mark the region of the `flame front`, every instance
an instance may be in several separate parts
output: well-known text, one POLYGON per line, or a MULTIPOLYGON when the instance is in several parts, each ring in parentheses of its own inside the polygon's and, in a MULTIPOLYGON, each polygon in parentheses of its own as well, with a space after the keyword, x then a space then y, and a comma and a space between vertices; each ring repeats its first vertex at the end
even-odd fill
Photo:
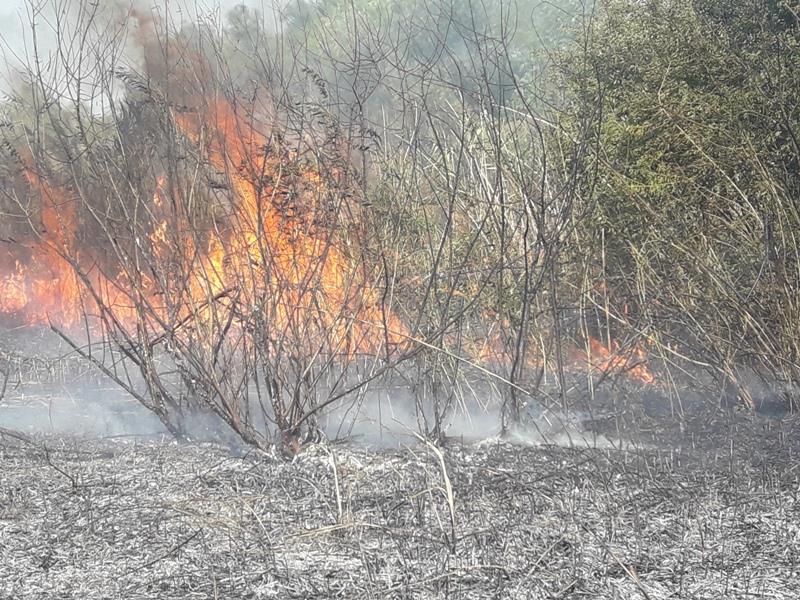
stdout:
MULTIPOLYGON (((158 178, 151 203, 152 226, 141 254, 122 262, 110 278, 100 269, 82 264, 78 249, 75 202, 68 194, 40 178, 28 163, 24 168, 29 188, 40 200, 41 230, 34 235, 28 256, 17 256, 2 267, 6 274, 0 279, 0 312, 30 325, 51 322, 65 328, 76 327, 86 315, 104 314, 132 331, 143 315, 136 302, 144 303, 151 320, 211 319, 213 311, 263 312, 254 322, 267 324, 285 338, 323 346, 334 353, 385 353, 387 341, 394 349, 405 342, 408 334, 401 320, 383 303, 381 294, 371 285, 364 268, 346 256, 334 229, 318 226, 314 200, 328 192, 319 174, 295 154, 267 141, 247 120, 239 117, 231 105, 218 101, 194 112, 175 115, 180 129, 205 155, 214 169, 228 174, 232 208, 224 219, 216 219, 207 232, 190 225, 186 210, 167 206, 166 177, 158 178), (295 216, 282 211, 278 201, 291 194, 311 209, 295 216), (93 291, 88 295, 82 283, 93 291)), ((132 231, 138 245, 142 243, 140 231, 132 231)))
POLYGON ((407 332, 399 318, 382 303, 380 295, 361 269, 352 264, 341 250, 335 230, 318 225, 317 199, 328 191, 317 172, 300 161, 296 153, 276 147, 247 120, 239 117, 231 105, 218 101, 201 110, 176 115, 176 120, 187 137, 206 150, 210 162, 218 170, 228 174, 236 206, 236 223, 224 237, 211 237, 199 269, 204 275, 197 283, 205 294, 215 295, 230 287, 238 290, 244 302, 257 307, 263 298, 269 298, 268 312, 273 327, 281 331, 304 331, 307 336, 323 336, 328 346, 347 355, 357 352, 376 353, 385 339, 395 348, 406 341, 407 332), (295 212, 278 204, 289 194, 300 207, 295 212))
POLYGON ((646 384, 656 384, 656 377, 650 369, 646 350, 641 346, 636 346, 626 352, 622 351, 619 343, 612 340, 610 348, 598 340, 590 337, 588 341, 588 353, 581 350, 577 352, 578 360, 587 365, 591 372, 602 374, 620 373, 630 379, 646 384))
MULTIPOLYGON (((649 385, 658 383, 657 377, 650 368, 647 350, 640 344, 624 351, 617 341, 612 340, 611 345, 607 346, 594 337, 588 337, 585 348, 581 348, 577 345, 568 346, 565 353, 568 359, 566 369, 570 371, 587 371, 592 374, 601 376, 614 375, 621 375, 630 380, 649 385)), ((507 368, 517 362, 516 355, 519 350, 513 328, 507 319, 503 319, 493 314, 489 313, 484 316, 483 323, 484 327, 471 346, 471 352, 480 362, 498 367, 503 365, 507 368)), ((554 360, 544 360, 542 351, 535 346, 527 343, 524 354, 524 367, 530 371, 545 368, 552 371, 558 367, 554 360)))
MULTIPOLYGON (((88 315, 100 315, 133 332, 138 325, 169 327, 192 320, 199 328, 227 322, 233 327, 264 327, 263 335, 283 338, 287 346, 305 345, 303 352, 325 351, 350 356, 356 353, 381 354, 409 344, 410 334, 402 321, 384 302, 362 262, 350 258, 343 249, 345 242, 334 223, 326 223, 322 206, 338 185, 337 172, 326 172, 325 177, 294 151, 275 143, 226 102, 218 101, 174 115, 178 127, 213 169, 225 175, 229 206, 222 217, 213 216, 206 229, 197 229, 182 203, 180 190, 171 190, 166 176, 158 177, 148 209, 151 221, 146 231, 132 231, 137 247, 135 254, 109 270, 83 264, 77 237, 76 200, 38 176, 30 164, 24 165, 27 184, 40 202, 41 227, 29 247, 16 247, 17 253, 0 266, 5 274, 0 279, 0 312, 28 324, 53 322, 63 328, 74 328, 88 315)), ((647 385, 657 381, 647 364, 647 354, 641 346, 626 354, 614 343, 609 347, 590 337, 585 351, 573 348, 568 368, 581 367, 595 373, 617 372, 647 385)), ((471 351, 472 359, 488 364, 510 364, 515 354, 515 338, 504 334, 512 329, 506 320, 487 317, 485 334, 471 351)), ((524 367, 537 369, 547 364, 539 351, 528 351, 524 367)))
MULTIPOLYGON (((27 323, 47 322, 51 317, 57 321, 72 324, 76 323, 82 314, 80 286, 74 271, 64 257, 73 253, 75 246, 75 216, 74 203, 67 201, 52 187, 26 166, 24 173, 28 186, 40 203, 41 226, 30 248, 17 248, 23 256, 6 252, 6 263, 1 265, 6 273, 0 280, 0 313, 16 317, 27 323)), ((27 163, 29 159, 23 155, 22 160, 27 163)))

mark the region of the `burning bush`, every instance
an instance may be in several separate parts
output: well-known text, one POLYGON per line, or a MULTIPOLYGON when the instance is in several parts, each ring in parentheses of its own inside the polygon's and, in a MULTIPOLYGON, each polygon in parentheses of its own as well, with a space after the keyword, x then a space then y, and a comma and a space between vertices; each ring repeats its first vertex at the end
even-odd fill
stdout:
MULTIPOLYGON (((26 156, 14 150, 13 129, 7 141, 22 191, 7 198, 28 226, 5 268, 3 312, 26 323, 49 322, 71 340, 82 322, 88 336, 86 347, 73 346, 155 412, 172 432, 182 436, 185 415, 201 409, 221 419, 250 444, 267 444, 271 422, 279 432, 296 434, 300 425, 309 422, 317 405, 354 386, 347 365, 357 362, 368 371, 392 361, 406 343, 407 333, 385 296, 374 285, 380 274, 358 255, 359 226, 340 159, 324 147, 333 141, 316 134, 313 139, 265 116, 256 100, 244 107, 236 97, 225 97, 219 78, 208 86, 209 60, 182 48, 154 57, 155 21, 137 19, 149 70, 163 76, 146 84, 142 75, 115 70, 132 92, 122 112, 113 111, 118 101, 108 87, 100 95, 113 108, 110 119, 84 113, 77 102, 72 115, 46 113, 53 130, 26 156), (112 347, 117 353, 110 363, 96 359, 95 345, 112 347), (100 141, 83 127, 117 132, 100 141), (122 364, 138 366, 142 381, 136 382, 122 364), (139 128, 129 139, 121 134, 139 128)), ((28 84, 37 91, 42 81, 33 77, 28 84)))
MULTIPOLYGON (((22 93, 6 106, 3 209, 10 217, 2 232, 10 252, 3 256, 0 312, 11 321, 52 325, 81 354, 159 416, 175 435, 185 435, 187 418, 199 412, 224 423, 247 442, 259 446, 307 434, 325 409, 346 401, 358 406, 372 382, 409 387, 424 434, 439 437, 456 408, 495 398, 504 431, 520 420, 528 402, 569 411, 608 378, 643 387, 681 389, 669 368, 694 376, 699 365, 729 384, 745 366, 795 381, 792 266, 796 252, 787 233, 796 216, 787 201, 794 175, 775 180, 772 163, 791 150, 789 126, 766 164, 756 146, 742 151, 757 182, 744 183, 712 150, 735 135, 694 125, 680 110, 700 107, 720 121, 709 105, 686 101, 685 87, 709 85, 643 60, 633 71, 619 60, 630 44, 645 57, 668 32, 654 26, 655 39, 625 39, 618 20, 629 12, 649 28, 645 9, 626 2, 610 2, 596 30, 574 31, 572 52, 552 56, 510 31, 492 8, 423 2, 425 10, 396 23, 392 3, 339 16, 311 9, 270 31, 258 13, 235 11, 227 24, 186 23, 83 3, 71 22, 56 20, 60 35, 77 46, 45 69, 35 53, 29 58, 22 93), (772 198, 756 206, 749 198, 770 181, 772 198), (100 43, 102 39, 121 40, 124 32, 137 41, 134 49, 100 43), (772 247, 761 267, 755 249, 764 237, 772 247), (450 24, 448 37, 438 36, 429 23, 450 24), (643 80, 646 102, 631 89, 643 80), (61 86, 48 85, 53 73, 63 78, 61 86), (687 208, 676 221, 668 211, 687 208)), ((669 4, 669 15, 691 21, 694 43, 707 39, 694 17, 714 17, 706 8, 680 9, 669 4)), ((754 87, 742 97, 765 114, 754 87)), ((716 53, 718 71, 728 69, 726 59, 716 53)))

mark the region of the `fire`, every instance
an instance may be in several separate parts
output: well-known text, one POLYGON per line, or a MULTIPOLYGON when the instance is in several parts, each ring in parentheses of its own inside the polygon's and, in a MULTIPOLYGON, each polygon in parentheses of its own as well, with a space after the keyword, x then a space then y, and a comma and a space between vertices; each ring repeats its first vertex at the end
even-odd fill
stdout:
POLYGON ((326 336, 330 345, 345 353, 376 351, 382 340, 380 334, 385 324, 390 345, 402 345, 407 335, 404 325, 392 311, 382 305, 380 295, 357 268, 349 264, 334 231, 318 225, 317 200, 328 192, 318 173, 302 163, 296 153, 277 147, 247 119, 241 117, 231 105, 218 100, 197 111, 177 114, 175 119, 187 137, 206 149, 210 161, 216 169, 229 173, 237 204, 237 227, 223 240, 212 240, 202 271, 216 274, 215 289, 222 289, 227 283, 236 284, 247 293, 268 291, 274 298, 272 319, 280 329, 312 325, 317 334, 326 336), (291 194, 296 207, 282 205, 279 201, 291 194))
POLYGON ((14 268, 4 278, 0 279, 0 297, 2 301, 0 308, 3 312, 10 313, 17 313, 23 311, 28 302, 28 298, 25 283, 25 277, 22 266, 19 260, 16 260, 14 268))
MULTIPOLYGON (((638 345, 624 352, 618 341, 612 340, 610 348, 594 337, 589 337, 585 349, 575 344, 567 344, 565 351, 567 359, 565 369, 572 372, 583 372, 587 370, 594 375, 619 374, 630 380, 650 385, 657 383, 657 378, 650 368, 648 354, 645 347, 638 345)), ((469 348, 477 361, 484 364, 509 367, 514 362, 516 337, 512 334, 514 330, 508 320, 488 312, 484 317, 485 328, 469 348)), ((543 358, 542 352, 533 344, 528 344, 524 364, 527 369, 538 369, 544 367, 551 370, 556 368, 555 360, 543 358)))
POLYGON ((620 344, 613 340, 610 348, 595 338, 588 338, 588 354, 582 351, 579 353, 592 371, 602 373, 622 373, 627 377, 645 384, 653 384, 657 381, 655 376, 648 366, 648 359, 646 350, 638 345, 626 353, 621 351, 620 344))
MULTIPOLYGON (((14 265, 4 265, 6 273, 0 280, 0 312, 12 316, 20 317, 23 322, 46 322, 51 316, 60 321, 72 323, 76 322, 81 312, 81 290, 74 271, 63 257, 72 253, 75 246, 74 204, 64 201, 54 188, 38 176, 26 165, 24 173, 29 187, 40 203, 41 227, 31 245, 28 261, 22 257, 9 255, 14 265)), ((29 158, 22 156, 23 162, 28 162, 29 158)))
MULTIPOLYGON (((172 318, 210 321, 213 309, 227 314, 246 305, 264 312, 264 321, 290 336, 304 330, 307 340, 344 354, 384 352, 386 341, 394 349, 408 342, 408 331, 398 316, 382 303, 381 295, 341 249, 342 241, 332 228, 319 225, 317 202, 329 191, 317 172, 295 155, 270 145, 269 140, 229 105, 218 101, 201 110, 176 114, 176 121, 186 137, 208 153, 208 159, 215 169, 229 174, 234 211, 205 237, 190 227, 187 216, 168 202, 167 179, 162 175, 155 182, 150 208, 152 222, 146 245, 155 273, 144 273, 133 283, 123 270, 110 279, 98 269, 83 273, 85 281, 81 282, 75 268, 85 269, 78 246, 76 204, 55 185, 51 185, 26 165, 25 174, 30 189, 40 199, 41 229, 25 252, 3 267, 5 272, 0 279, 0 312, 29 324, 53 322, 68 329, 79 324, 86 315, 100 312, 83 287, 87 279, 95 294, 117 322, 132 329, 142 317, 130 300, 140 294, 157 320, 170 317, 165 295, 172 294, 172 318), (296 194, 294 213, 276 201, 291 192, 296 194), (236 295, 238 306, 229 300, 236 295)), ((616 341, 610 347, 591 337, 585 350, 569 349, 567 369, 583 368, 595 373, 618 373, 647 385, 657 382, 641 346, 624 353, 616 341)), ((483 332, 469 350, 474 359, 485 364, 510 364, 515 354, 516 337, 506 335, 512 329, 508 321, 488 314, 483 332)), ((531 345, 526 353, 526 368, 539 368, 547 363, 531 345)))
MULTIPOLYGON (((187 96, 188 107, 172 113, 179 130, 212 168, 225 175, 229 206, 210 217, 202 230, 195 225, 182 202, 177 182, 162 175, 155 178, 143 229, 128 233, 142 248, 128 264, 95 266, 96 258, 80 247, 77 202, 68 192, 38 174, 29 155, 22 162, 29 189, 39 198, 41 230, 32 236, 30 244, 0 266, 0 313, 28 324, 55 323, 65 328, 77 327, 89 315, 101 314, 128 330, 155 322, 193 322, 201 326, 229 320, 233 328, 265 324, 295 345, 303 343, 347 355, 358 353, 381 354, 408 344, 409 331, 371 282, 375 275, 348 255, 345 234, 329 224, 325 206, 334 200, 341 173, 334 171, 322 174, 314 164, 284 142, 275 140, 265 125, 218 96, 212 99, 187 96), (148 311, 136 310, 135 303, 145 304, 148 311)), ((615 343, 610 348, 591 338, 586 352, 574 351, 569 369, 579 364, 594 372, 618 372, 648 384, 656 382, 641 347, 625 355, 615 343)), ((509 322, 490 318, 482 339, 468 350, 475 360, 488 364, 510 363, 515 355, 515 341, 509 322)), ((548 366, 540 351, 528 345, 526 368, 548 366)))
POLYGON ((263 311, 263 320, 284 336, 305 337, 305 341, 344 354, 386 352, 386 341, 393 349, 407 342, 407 332, 401 320, 382 301, 381 294, 370 284, 368 274, 342 251, 342 241, 332 229, 319 224, 318 200, 329 192, 313 165, 269 140, 227 103, 218 100, 188 113, 178 113, 175 120, 186 137, 206 152, 212 167, 229 174, 232 209, 205 232, 191 226, 186 211, 167 201, 167 178, 158 177, 149 209, 152 225, 144 237, 133 231, 137 245, 143 245, 136 268, 124 264, 106 271, 83 264, 77 237, 76 203, 67 193, 38 176, 30 163, 23 168, 30 191, 40 199, 41 231, 32 236, 29 257, 17 257, 0 278, 0 312, 28 324, 53 322, 64 328, 76 327, 87 314, 99 314, 96 298, 114 320, 133 331, 142 314, 133 309, 136 298, 147 304, 151 319, 210 320, 213 311, 238 311, 232 323, 237 324, 247 311, 263 311), (298 205, 294 215, 279 203, 287 195, 298 205), (93 294, 86 294, 85 284, 91 285, 93 294))

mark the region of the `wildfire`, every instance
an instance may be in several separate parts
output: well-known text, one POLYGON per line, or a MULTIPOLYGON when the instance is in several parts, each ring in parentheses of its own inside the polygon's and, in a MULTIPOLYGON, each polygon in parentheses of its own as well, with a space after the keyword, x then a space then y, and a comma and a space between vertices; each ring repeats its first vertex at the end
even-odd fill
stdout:
MULTIPOLYGON (((81 312, 81 300, 80 287, 74 272, 64 257, 73 251, 75 244, 74 215, 74 204, 64 201, 57 191, 26 166, 24 172, 29 188, 40 204, 41 227, 30 249, 20 248, 23 254, 28 254, 28 259, 8 253, 4 267, 5 274, 0 280, 0 312, 21 318, 25 323, 46 322, 52 316, 58 320, 71 323, 76 322, 81 312)), ((23 162, 28 162, 30 157, 22 156, 23 162)))
POLYGON ((582 351, 578 352, 592 371, 602 373, 621 373, 631 379, 647 384, 652 384, 656 382, 656 378, 648 366, 647 352, 643 347, 637 346, 626 352, 622 352, 619 342, 613 341, 610 348, 595 338, 588 338, 588 354, 582 351))
POLYGON ((28 297, 25 282, 25 277, 22 266, 19 260, 16 260, 14 268, 2 278, 0 278, 0 296, 3 300, 0 304, 0 310, 7 313, 17 313, 23 311, 28 302, 28 297))
MULTIPOLYGON (((568 359, 566 368, 571 371, 579 370, 601 375, 618 374, 635 381, 645 384, 655 384, 658 380, 649 367, 648 352, 640 344, 626 351, 619 342, 612 340, 610 348, 594 337, 589 337, 585 349, 581 348, 576 345, 568 345, 566 352, 568 359)), ((508 334, 514 330, 507 320, 488 313, 484 319, 486 330, 482 331, 478 341, 471 346, 472 354, 481 363, 497 366, 504 365, 508 367, 514 362, 516 351, 516 336, 508 334)), ((524 366, 528 369, 537 369, 545 367, 552 370, 556 367, 552 360, 545 360, 540 349, 529 345, 524 355, 524 366)))
POLYGON ((317 200, 327 192, 317 172, 301 162, 296 154, 275 146, 246 119, 240 117, 231 105, 218 100, 190 113, 178 113, 176 119, 184 134, 207 151, 210 162, 220 171, 229 173, 237 208, 236 227, 223 239, 212 238, 203 260, 202 272, 214 274, 213 292, 235 285, 254 301, 266 292, 272 297, 273 323, 280 329, 292 329, 301 324, 307 331, 310 325, 316 335, 324 335, 332 346, 345 353, 376 352, 382 341, 380 333, 385 324, 390 345, 403 345, 407 336, 405 326, 382 302, 379 294, 362 273, 352 266, 340 249, 336 232, 318 225, 317 200), (279 204, 279 200, 291 195, 298 206, 293 210, 279 204))
MULTIPOLYGON (((80 247, 78 204, 67 190, 37 174, 31 156, 23 157, 23 170, 30 191, 39 201, 40 226, 26 246, 19 246, 0 261, 0 313, 27 324, 55 323, 68 330, 82 323, 87 316, 103 314, 105 320, 134 332, 136 327, 191 322, 203 326, 228 322, 227 328, 268 327, 294 345, 305 343, 340 354, 381 354, 408 344, 409 330, 383 298, 363 262, 352 260, 335 218, 326 212, 336 194, 339 172, 326 172, 324 178, 316 165, 275 135, 251 113, 245 113, 217 95, 212 99, 188 96, 189 107, 173 111, 173 118, 186 140, 192 143, 205 164, 225 175, 226 205, 199 227, 191 215, 178 183, 162 175, 155 178, 143 222, 132 225, 125 238, 136 246, 104 265, 97 248, 80 247)), ((570 368, 579 364, 596 372, 618 372, 648 384, 656 381, 641 347, 625 355, 615 343, 610 348, 591 338, 586 352, 575 350, 570 368)), ((470 351, 479 362, 508 364, 516 354, 516 338, 504 334, 512 329, 508 322, 496 318, 487 320, 488 331, 470 351)), ((540 367, 545 364, 540 351, 527 348, 524 367, 540 367)))
MULTIPOLYGON (((86 314, 98 314, 97 297, 109 316, 131 330, 142 317, 132 306, 137 298, 147 304, 153 318, 210 319, 213 311, 261 310, 272 328, 291 336, 302 335, 339 353, 378 353, 387 341, 394 348, 406 342, 406 328, 369 282, 363 270, 353 266, 341 249, 335 230, 317 225, 316 200, 328 192, 312 165, 269 141, 228 103, 217 101, 175 116, 181 131, 203 151, 214 168, 230 174, 232 212, 205 232, 190 226, 186 212, 167 203, 166 177, 158 177, 150 208, 152 223, 145 248, 135 254, 142 264, 136 269, 123 264, 110 279, 99 269, 82 264, 78 246, 75 204, 67 193, 38 176, 28 163, 24 169, 30 191, 40 199, 41 231, 33 236, 28 257, 18 257, 3 268, 4 274, 0 279, 0 312, 29 324, 53 322, 67 329, 76 326, 86 314), (302 204, 293 216, 278 201, 289 194, 302 204), (78 271, 94 292, 88 296, 80 284, 78 271)), ((133 231, 137 246, 143 240, 133 231)))
MULTIPOLYGON (((228 105, 216 101, 205 110, 177 114, 176 121, 187 138, 206 150, 210 163, 219 171, 229 173, 234 209, 228 221, 203 238, 188 225, 186 213, 172 209, 163 175, 155 182, 151 205, 152 222, 147 243, 153 273, 120 273, 109 279, 99 268, 83 274, 94 292, 87 297, 74 267, 82 268, 78 246, 75 203, 66 194, 25 168, 29 188, 40 200, 42 226, 25 256, 15 257, 0 278, 0 312, 29 324, 54 322, 67 329, 76 325, 88 314, 97 314, 96 297, 117 322, 132 329, 143 315, 135 310, 132 299, 139 293, 156 318, 211 320, 213 309, 229 313, 246 305, 265 312, 263 322, 292 335, 303 329, 309 339, 344 354, 381 352, 382 343, 397 347, 407 342, 407 329, 396 314, 382 304, 381 297, 362 271, 352 266, 339 246, 335 231, 318 226, 315 201, 327 191, 317 172, 294 156, 271 149, 268 140, 228 105), (291 215, 275 201, 289 190, 299 194, 300 209, 291 215), (230 301, 234 289, 239 308, 230 301)), ((657 380, 648 367, 647 353, 641 346, 624 353, 616 341, 609 347, 591 337, 585 350, 572 349, 569 369, 582 365, 595 373, 620 373, 630 379, 651 385, 657 380)), ((485 364, 510 364, 514 357, 516 337, 507 335, 511 324, 498 317, 486 316, 486 330, 471 351, 475 359, 485 364)), ((545 364, 540 351, 529 348, 525 355, 525 368, 539 368, 545 364)))

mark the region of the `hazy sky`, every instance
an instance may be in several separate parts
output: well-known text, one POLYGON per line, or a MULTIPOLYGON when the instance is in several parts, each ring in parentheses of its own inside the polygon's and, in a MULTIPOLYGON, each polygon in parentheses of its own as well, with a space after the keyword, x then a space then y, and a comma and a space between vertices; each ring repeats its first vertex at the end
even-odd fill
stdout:
MULTIPOLYGON (((28 23, 28 15, 31 4, 48 7, 56 4, 60 6, 75 6, 83 2, 99 3, 101 7, 111 4, 111 0, 0 0, 0 58, 0 89, 6 88, 9 66, 14 63, 13 55, 25 55, 26 41, 30 43, 30 29, 28 23)), ((145 9, 158 9, 163 14, 164 7, 168 5, 171 15, 182 14, 189 18, 197 14, 208 14, 220 10, 222 15, 234 6, 243 4, 264 10, 265 5, 269 6, 269 0, 121 0, 126 5, 130 3, 145 9)), ((55 46, 55 38, 44 25, 38 34, 40 47, 47 51, 55 46)))

